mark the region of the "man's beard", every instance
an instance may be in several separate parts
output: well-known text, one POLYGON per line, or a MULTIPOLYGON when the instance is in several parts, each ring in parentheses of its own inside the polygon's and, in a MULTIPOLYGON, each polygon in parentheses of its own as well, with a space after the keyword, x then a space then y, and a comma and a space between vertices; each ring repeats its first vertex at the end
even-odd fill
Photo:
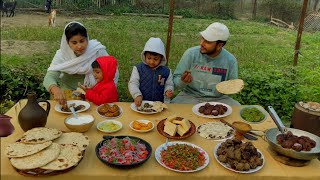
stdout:
POLYGON ((215 48, 209 51, 205 52, 204 53, 200 51, 200 53, 205 54, 209 56, 210 56, 218 52, 217 47, 216 45, 215 48))

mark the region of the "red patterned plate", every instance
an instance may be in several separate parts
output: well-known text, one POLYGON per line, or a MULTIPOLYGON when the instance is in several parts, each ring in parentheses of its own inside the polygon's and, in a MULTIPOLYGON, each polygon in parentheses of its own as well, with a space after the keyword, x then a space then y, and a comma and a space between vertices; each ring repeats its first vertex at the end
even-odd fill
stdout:
MULTIPOLYGON (((164 123, 166 119, 164 119, 160 121, 157 125, 157 129, 159 133, 165 137, 169 138, 170 139, 184 139, 189 137, 193 135, 196 131, 196 127, 193 122, 189 120, 189 122, 191 126, 188 132, 182 136, 180 136, 177 132, 175 136, 171 136, 168 134, 164 132, 164 125, 165 127, 164 123)), ((181 120, 184 118, 178 117, 176 118, 181 120)))

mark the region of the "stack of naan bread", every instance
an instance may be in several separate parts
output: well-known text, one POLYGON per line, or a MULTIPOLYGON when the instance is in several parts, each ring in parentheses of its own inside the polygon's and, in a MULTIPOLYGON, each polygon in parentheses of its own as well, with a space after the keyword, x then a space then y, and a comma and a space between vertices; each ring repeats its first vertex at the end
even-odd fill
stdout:
POLYGON ((64 133, 59 130, 51 128, 40 127, 38 128, 34 128, 24 133, 21 139, 17 142, 8 145, 5 150, 5 153, 10 160, 11 163, 15 168, 24 172, 34 174, 46 172, 51 173, 49 172, 64 170, 77 165, 83 157, 85 149, 89 144, 89 138, 81 133, 69 132, 71 133, 64 133))

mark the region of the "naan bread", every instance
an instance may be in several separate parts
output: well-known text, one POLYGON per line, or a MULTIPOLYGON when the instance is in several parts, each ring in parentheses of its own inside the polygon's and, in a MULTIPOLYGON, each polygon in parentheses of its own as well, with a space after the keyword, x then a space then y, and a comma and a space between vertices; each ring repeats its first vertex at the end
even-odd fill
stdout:
POLYGON ((36 144, 43 143, 49 141, 51 141, 61 136, 63 132, 57 129, 41 127, 37 127, 39 128, 34 128, 24 133, 21 139, 22 144, 23 143, 32 144, 36 144))
POLYGON ((81 151, 85 150, 88 146, 89 144, 89 140, 88 136, 86 136, 81 133, 73 132, 69 132, 71 133, 63 133, 60 138, 57 139, 53 142, 60 144, 70 144, 78 146, 78 147, 80 150, 81 151))
POLYGON ((203 137, 207 139, 219 140, 231 137, 234 131, 231 127, 221 122, 209 122, 201 125, 197 128, 197 131, 201 137, 203 137))
POLYGON ((167 105, 159 101, 155 101, 154 103, 153 101, 152 108, 150 108, 157 112, 159 112, 163 111, 164 107, 165 108, 167 109, 168 108, 167 105))
POLYGON ((13 157, 23 157, 31 155, 36 153, 46 148, 52 144, 52 141, 48 141, 43 143, 37 144, 27 144, 19 142, 18 142, 11 144, 10 144, 6 147, 5 152, 6 156, 10 158, 13 157))
POLYGON ((55 143, 52 143, 49 147, 35 154, 29 156, 17 158, 11 158, 10 161, 13 166, 18 169, 23 170, 33 169, 38 168, 45 165, 54 160, 57 158, 60 152, 60 145, 55 143))
POLYGON ((233 79, 235 80, 230 80, 221 82, 216 85, 216 87, 217 91, 223 94, 235 94, 239 92, 243 89, 244 85, 244 84, 243 80, 239 79, 233 79))
POLYGON ((303 103, 305 102, 299 102, 299 105, 308 110, 319 112, 320 112, 320 103, 316 102, 309 102, 303 103))
POLYGON ((64 170, 69 168, 78 164, 78 163, 81 159, 83 157, 81 152, 79 148, 75 145, 67 144, 65 145, 59 145, 61 146, 61 150, 59 155, 57 158, 46 165, 41 167, 41 169, 52 170, 64 170))

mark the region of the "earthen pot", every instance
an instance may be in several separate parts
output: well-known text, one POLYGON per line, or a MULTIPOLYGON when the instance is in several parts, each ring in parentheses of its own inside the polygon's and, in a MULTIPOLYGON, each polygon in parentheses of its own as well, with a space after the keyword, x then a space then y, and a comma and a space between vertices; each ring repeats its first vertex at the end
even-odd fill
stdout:
POLYGON ((0 137, 6 137, 12 134, 14 130, 14 126, 10 123, 11 117, 6 115, 1 115, 0 113, 0 137))
POLYGON ((28 99, 27 103, 24 108, 20 111, 18 118, 19 123, 21 128, 25 131, 27 131, 33 128, 38 127, 43 127, 46 125, 47 119, 50 109, 50 104, 48 101, 44 100, 39 100, 38 102, 36 93, 32 92, 27 94, 27 99, 28 99), (39 102, 44 102, 48 105, 47 106, 45 111, 39 104, 39 102))

